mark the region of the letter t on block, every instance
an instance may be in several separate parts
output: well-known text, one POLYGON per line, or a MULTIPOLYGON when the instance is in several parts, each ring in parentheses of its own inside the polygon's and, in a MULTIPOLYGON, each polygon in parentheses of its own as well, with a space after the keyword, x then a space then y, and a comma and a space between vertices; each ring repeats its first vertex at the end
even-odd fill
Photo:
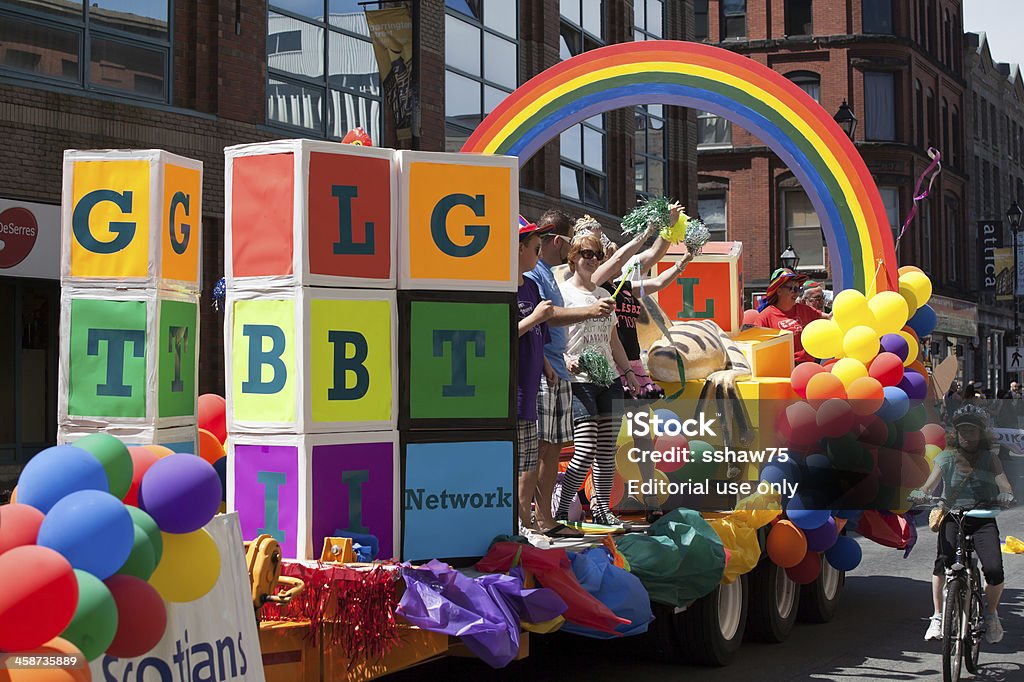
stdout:
POLYGON ((475 386, 468 384, 468 344, 473 343, 475 347, 475 356, 480 358, 485 356, 486 348, 486 333, 481 330, 433 330, 433 357, 443 357, 445 343, 451 343, 451 384, 443 386, 441 394, 445 397, 473 397, 475 393, 475 386))
POLYGON ((131 397, 132 391, 131 386, 124 384, 125 344, 131 342, 133 349, 133 356, 137 358, 145 358, 145 332, 141 330, 128 330, 89 328, 87 339, 87 354, 91 356, 99 356, 99 345, 102 340, 107 342, 107 359, 105 383, 97 385, 96 394, 100 396, 123 397, 131 397))

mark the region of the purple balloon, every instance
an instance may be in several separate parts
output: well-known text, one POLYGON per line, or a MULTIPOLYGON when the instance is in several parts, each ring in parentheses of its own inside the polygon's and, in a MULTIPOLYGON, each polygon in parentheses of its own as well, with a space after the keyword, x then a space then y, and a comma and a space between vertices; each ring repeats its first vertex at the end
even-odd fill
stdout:
POLYGON ((911 400, 923 400, 927 397, 928 385, 927 379, 921 373, 907 369, 903 378, 896 386, 903 390, 911 400))
POLYGON ((196 455, 188 454, 172 454, 160 459, 150 467, 143 477, 139 490, 139 507, 154 519, 161 531, 169 533, 188 533, 198 530, 208 523, 218 511, 221 500, 221 486, 220 479, 214 467, 196 455))
POLYGON ((906 361, 909 353, 909 345, 905 338, 898 334, 892 333, 881 336, 880 343, 881 349, 885 352, 889 352, 898 356, 902 361, 906 361))
POLYGON ((816 528, 804 531, 807 542, 808 551, 822 552, 828 550, 835 544, 838 537, 838 529, 834 518, 830 516, 826 522, 820 526, 816 528))

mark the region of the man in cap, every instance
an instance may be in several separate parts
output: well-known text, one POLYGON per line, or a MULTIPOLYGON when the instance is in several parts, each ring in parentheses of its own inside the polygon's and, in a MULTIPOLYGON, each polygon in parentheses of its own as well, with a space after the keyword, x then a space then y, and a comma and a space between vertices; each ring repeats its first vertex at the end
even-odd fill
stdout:
POLYGON ((831 318, 831 314, 827 314, 806 304, 798 302, 803 282, 807 279, 806 275, 799 274, 792 269, 783 267, 774 271, 765 296, 758 307, 758 326, 790 331, 794 336, 794 359, 796 363, 816 360, 802 348, 801 337, 803 328, 816 319, 831 318))

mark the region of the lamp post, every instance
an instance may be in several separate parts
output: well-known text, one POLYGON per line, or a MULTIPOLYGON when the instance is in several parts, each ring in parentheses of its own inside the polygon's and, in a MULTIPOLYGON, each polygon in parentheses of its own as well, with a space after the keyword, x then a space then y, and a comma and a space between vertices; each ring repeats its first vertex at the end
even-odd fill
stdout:
POLYGON ((793 248, 792 245, 787 245, 786 249, 780 255, 780 260, 783 266, 792 270, 795 270, 800 260, 798 255, 793 248))
POLYGON ((851 141, 854 139, 854 134, 857 126, 858 120, 854 114, 852 109, 848 104, 846 99, 844 98, 837 112, 833 117, 836 122, 840 126, 851 141))
POLYGON ((1024 209, 1022 209, 1017 200, 1015 200, 1007 210, 1006 216, 1012 231, 1013 237, 1012 243, 1013 247, 1014 262, 1014 271, 1011 279, 1014 311, 1014 336, 1015 346, 1020 346, 1019 302, 1017 296, 1019 292, 1017 291, 1018 267, 1018 243, 1024 209))

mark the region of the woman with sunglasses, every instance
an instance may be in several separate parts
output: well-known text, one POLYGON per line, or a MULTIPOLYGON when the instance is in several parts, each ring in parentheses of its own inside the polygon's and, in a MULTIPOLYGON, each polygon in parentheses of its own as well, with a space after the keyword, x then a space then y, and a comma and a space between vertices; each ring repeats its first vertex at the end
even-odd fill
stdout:
MULTIPOLYGON (((615 471, 616 439, 622 414, 623 386, 620 379, 615 379, 608 385, 601 385, 599 376, 593 376, 580 361, 585 352, 589 355, 598 354, 612 371, 617 367, 631 393, 639 390, 639 385, 616 331, 616 316, 585 320, 567 327, 566 364, 570 373, 572 393, 573 433, 575 452, 566 472, 555 520, 567 525, 570 504, 585 479, 587 472, 593 467, 594 494, 590 502, 595 524, 622 527, 622 522, 611 512, 610 501, 615 471)), ((574 239, 570 248, 568 265, 572 276, 559 287, 566 308, 592 306, 602 300, 609 300, 612 294, 595 283, 593 276, 605 257, 601 239, 594 234, 585 234, 574 239)))
POLYGON ((831 318, 831 314, 823 312, 803 303, 798 302, 803 284, 808 276, 799 274, 789 268, 779 268, 773 274, 767 292, 758 307, 758 314, 755 319, 758 326, 789 331, 794 335, 794 359, 797 364, 808 361, 815 362, 815 358, 804 350, 801 341, 802 330, 812 321, 823 318, 831 318))
MULTIPOLYGON (((948 448, 935 457, 931 473, 920 489, 911 492, 909 499, 916 503, 925 500, 936 488, 941 479, 943 485, 943 503, 946 508, 971 507, 978 503, 1007 506, 1013 501, 1012 489, 998 456, 991 450, 994 440, 990 418, 985 410, 973 405, 964 405, 953 416, 953 435, 949 436, 948 448)), ((1003 631, 997 611, 1004 584, 1004 575, 999 533, 995 518, 973 518, 965 517, 966 532, 972 536, 975 552, 981 563, 986 585, 985 592, 987 606, 985 640, 990 643, 997 643, 1003 638, 1003 631)), ((942 637, 943 590, 946 571, 954 562, 958 528, 947 514, 937 533, 937 548, 932 580, 933 612, 924 640, 936 640, 942 637)))

